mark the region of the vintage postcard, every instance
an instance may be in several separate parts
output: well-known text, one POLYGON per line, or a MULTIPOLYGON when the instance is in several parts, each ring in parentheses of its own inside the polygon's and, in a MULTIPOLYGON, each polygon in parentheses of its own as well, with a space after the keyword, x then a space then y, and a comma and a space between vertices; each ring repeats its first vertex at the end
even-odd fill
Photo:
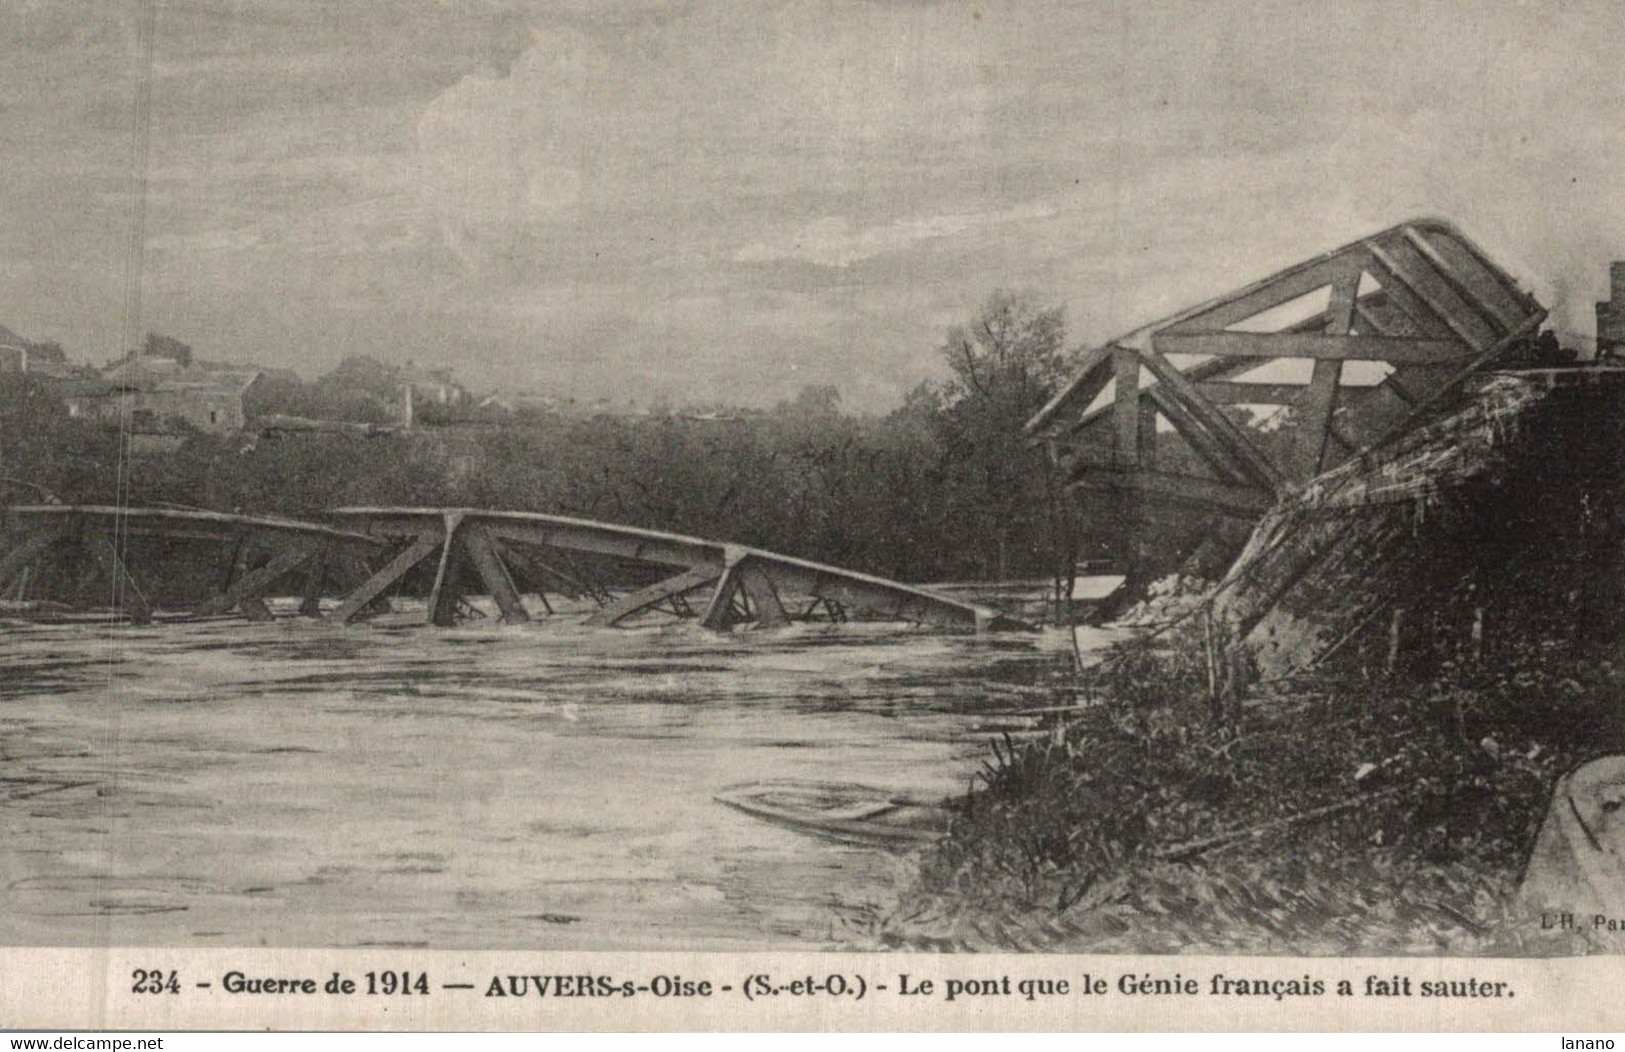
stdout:
POLYGON ((3 0, 0 37, 0 1029, 591 1029, 1544 1030, 1581 1038, 1619 1027, 1625 916, 1625 278, 1625 27, 1614 4, 520 0, 3 0))

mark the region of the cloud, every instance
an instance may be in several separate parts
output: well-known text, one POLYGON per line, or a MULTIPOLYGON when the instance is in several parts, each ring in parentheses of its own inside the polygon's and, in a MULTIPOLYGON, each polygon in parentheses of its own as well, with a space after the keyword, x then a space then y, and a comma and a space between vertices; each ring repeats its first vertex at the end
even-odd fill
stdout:
POLYGON ((971 230, 1008 223, 1047 218, 1055 214, 1055 209, 1040 203, 1032 203, 1000 211, 952 214, 902 220, 856 230, 845 217, 825 217, 774 241, 753 243, 737 250, 732 257, 735 262, 758 263, 798 260, 825 266, 842 268, 873 257, 902 250, 920 242, 951 237, 971 230))
MULTIPOLYGON (((502 77, 483 72, 465 76, 427 105, 415 126, 420 194, 436 219, 438 236, 471 273, 518 276, 533 263, 558 268, 561 255, 611 257, 657 234, 667 255, 706 245, 706 260, 762 228, 762 214, 815 216, 862 188, 865 194, 907 194, 906 174, 937 155, 951 159, 927 208, 945 191, 961 209, 974 208, 987 194, 963 191, 964 147, 984 131, 994 106, 1016 89, 997 77, 976 39, 963 37, 970 16, 862 3, 815 8, 772 3, 743 18, 734 4, 696 3, 671 16, 610 31, 554 24, 533 30, 533 41, 502 77)), ((900 230, 893 235, 909 241, 936 234, 900 230)), ((959 221, 945 208, 940 223, 959 221)))
POLYGON ((445 243, 468 268, 478 269, 488 254, 508 251, 535 226, 569 217, 582 199, 585 179, 580 163, 591 59, 587 37, 567 29, 540 34, 505 76, 469 75, 438 97, 426 108, 416 126, 420 196, 436 220, 445 243))

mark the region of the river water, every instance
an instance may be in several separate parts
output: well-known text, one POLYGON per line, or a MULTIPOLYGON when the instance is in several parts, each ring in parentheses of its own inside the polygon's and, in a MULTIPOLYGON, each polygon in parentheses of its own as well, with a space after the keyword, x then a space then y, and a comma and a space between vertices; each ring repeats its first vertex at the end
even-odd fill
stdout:
POLYGON ((233 620, 148 626, 0 623, 0 945, 417 946, 449 948, 740 949, 829 946, 852 940, 853 919, 908 877, 906 855, 831 842, 771 825, 715 802, 717 791, 743 782, 790 779, 854 782, 935 798, 963 790, 999 731, 1029 722, 1013 712, 1049 705, 1073 658, 1062 634, 966 636, 863 623, 717 635, 689 623, 618 630, 581 627, 573 613, 522 626, 477 620, 448 630, 413 626, 406 610, 393 619, 349 628, 294 618, 259 625, 233 620))

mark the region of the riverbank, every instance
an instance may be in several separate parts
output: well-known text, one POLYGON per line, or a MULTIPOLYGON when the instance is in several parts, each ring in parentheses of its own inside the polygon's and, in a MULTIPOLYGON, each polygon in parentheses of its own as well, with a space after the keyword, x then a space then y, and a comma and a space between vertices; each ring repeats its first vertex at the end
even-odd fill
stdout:
POLYGON ((1027 949, 1113 953, 1227 952, 1269 954, 1528 954, 1585 952, 1584 935, 1553 933, 1519 911, 1513 897, 1557 776, 1586 760, 1621 750, 1625 671, 1605 654, 1549 639, 1532 638, 1504 653, 1492 672, 1452 669, 1430 678, 1305 678, 1256 690, 1232 719, 1216 721, 1180 654, 1123 653, 1089 683, 1097 704, 1083 715, 1057 724, 1039 741, 996 744, 973 792, 955 801, 951 832, 922 856, 915 882, 870 934, 879 946, 908 949, 1027 949))
POLYGON ((918 948, 1039 948, 1109 952, 1564 954, 1589 949, 1583 937, 1551 932, 1515 904, 1515 892, 1557 778, 1585 761, 1624 750, 1625 526, 1625 395, 1619 373, 1495 376, 1434 422, 1320 477, 1267 514, 1222 584, 1203 594, 1164 597, 1154 616, 1170 622, 1138 643, 1123 644, 1078 684, 1090 706, 1058 720, 1039 741, 997 745, 972 792, 956 802, 950 834, 922 857, 915 883, 871 934, 879 945, 918 948))

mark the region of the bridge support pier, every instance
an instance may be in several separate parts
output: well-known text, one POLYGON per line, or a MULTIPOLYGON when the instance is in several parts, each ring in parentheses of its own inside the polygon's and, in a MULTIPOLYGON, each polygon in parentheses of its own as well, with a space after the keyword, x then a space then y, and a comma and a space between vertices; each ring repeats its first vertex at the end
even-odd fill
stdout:
POLYGON ((429 619, 432 624, 448 628, 456 623, 460 593, 455 586, 455 575, 457 568, 457 532, 464 516, 459 512, 447 512, 442 515, 441 543, 435 578, 428 600, 429 619))
POLYGON ((702 626, 719 630, 729 627, 739 616, 734 603, 741 598, 745 601, 747 615, 752 615, 760 627, 781 627, 791 622, 777 588, 768 572, 747 553, 736 549, 728 549, 727 565, 701 618, 702 626))
POLYGON ((313 617, 320 617, 320 597, 328 577, 328 548, 324 545, 317 550, 312 559, 307 565, 307 576, 299 610, 300 616, 313 617))

